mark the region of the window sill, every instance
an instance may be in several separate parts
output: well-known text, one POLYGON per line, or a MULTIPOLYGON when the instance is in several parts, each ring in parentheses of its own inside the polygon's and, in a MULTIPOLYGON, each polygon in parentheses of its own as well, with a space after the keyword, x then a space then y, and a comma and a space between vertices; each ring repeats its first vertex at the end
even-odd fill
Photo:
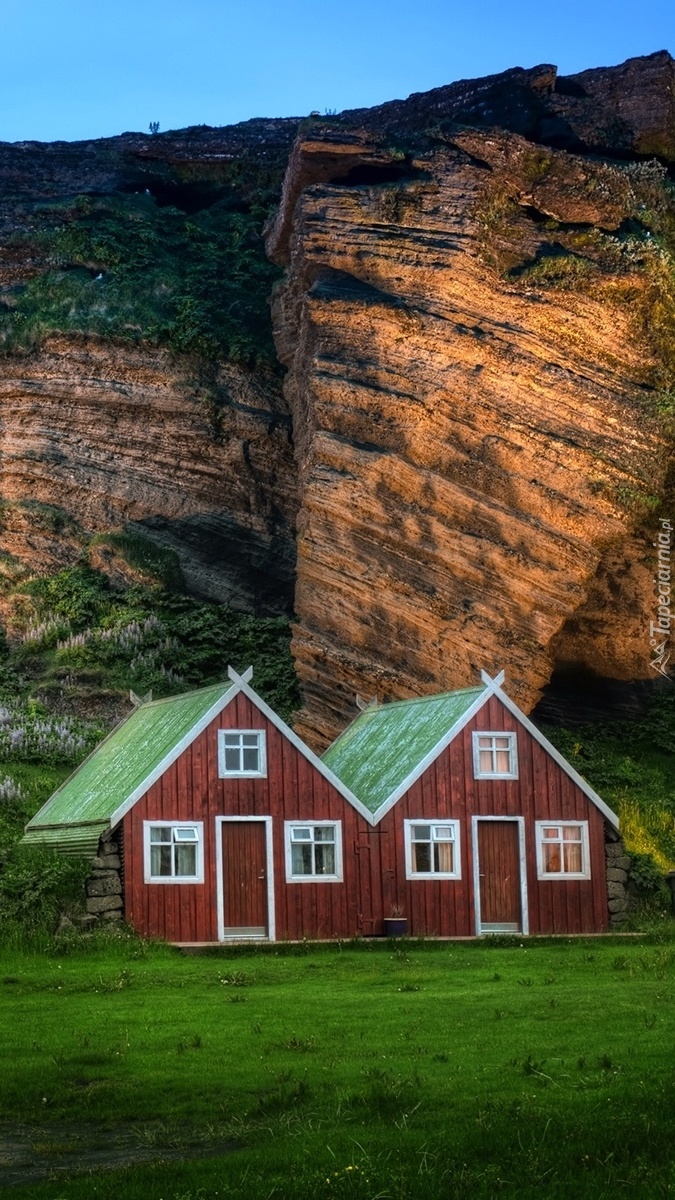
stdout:
POLYGON ((517 773, 475 773, 473 777, 477 780, 517 780, 519 777, 517 773))
POLYGON ((411 881, 420 880, 426 881, 431 880, 456 881, 461 881, 461 875, 457 873, 437 872, 407 872, 406 879, 411 881))
POLYGON ((204 883, 203 877, 195 876, 188 877, 182 876, 177 876, 147 877, 147 875, 144 879, 145 884, 152 885, 157 884, 161 885, 172 884, 177 884, 181 885, 188 884, 199 885, 204 883))
POLYGON ((334 875, 304 875, 300 876, 286 875, 286 883, 342 883, 344 879, 340 876, 334 875))
POLYGON ((267 778, 267 772, 254 771, 242 771, 240 772, 223 772, 219 773, 219 778, 223 779, 242 778, 267 778))
POLYGON ((590 881, 591 877, 590 873, 575 873, 560 872, 556 873, 540 873, 536 876, 539 881, 590 881))

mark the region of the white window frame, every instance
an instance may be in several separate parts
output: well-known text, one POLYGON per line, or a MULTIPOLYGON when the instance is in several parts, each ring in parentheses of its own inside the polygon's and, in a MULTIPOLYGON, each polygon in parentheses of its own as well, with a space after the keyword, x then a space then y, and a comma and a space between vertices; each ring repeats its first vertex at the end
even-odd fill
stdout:
POLYGON ((204 844, 203 821, 159 820, 144 820, 143 825, 144 851, 144 883, 149 884, 204 884, 204 844), (193 829, 197 832, 196 851, 196 875, 185 876, 175 875, 153 875, 151 871, 151 828, 193 829))
POLYGON ((518 779, 518 773, 517 735, 515 731, 501 730, 477 730, 472 733, 474 778, 478 780, 491 779, 518 779), (480 738, 509 738, 509 759, 510 767, 508 772, 485 772, 480 770, 480 738))
POLYGON ((266 734, 264 729, 218 729, 218 768, 219 778, 262 778, 267 776, 266 743, 266 734), (226 769, 225 746, 225 735, 256 735, 258 739, 258 756, 259 769, 255 771, 230 771, 226 769))
POLYGON ((305 821, 299 820, 285 821, 284 825, 285 845, 286 883, 328 883, 343 882, 342 827, 342 822, 338 820, 320 820, 310 819, 305 821), (326 874, 297 875, 293 873, 292 864, 292 829, 297 828, 308 828, 322 827, 333 827, 335 831, 335 873, 330 875, 326 874))
POLYGON ((461 880, 461 861, 460 822, 456 819, 443 819, 436 817, 432 818, 404 819, 405 858, 406 868, 406 880, 461 880), (436 871, 422 872, 414 870, 412 827, 417 825, 440 826, 449 826, 453 828, 454 857, 455 868, 454 872, 446 872, 436 871))
POLYGON ((554 819, 548 820, 539 820, 535 822, 536 849, 537 859, 537 880, 548 881, 586 880, 591 878, 591 872, 589 846, 588 820, 554 819), (560 829, 572 826, 579 827, 581 831, 582 861, 585 870, 578 872, 547 872, 545 868, 543 848, 544 844, 543 829, 554 827, 560 829))

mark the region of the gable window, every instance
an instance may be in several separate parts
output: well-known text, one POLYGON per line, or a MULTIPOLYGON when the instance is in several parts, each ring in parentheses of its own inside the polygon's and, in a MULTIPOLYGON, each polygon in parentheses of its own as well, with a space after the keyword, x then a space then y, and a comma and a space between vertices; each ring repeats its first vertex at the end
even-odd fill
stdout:
POLYGON ((581 879, 590 878, 590 864, 588 848, 588 821, 554 821, 550 822, 538 821, 536 827, 538 879, 572 878, 581 879))
POLYGON ((516 734, 512 732, 473 732, 473 753, 474 775, 475 779, 505 779, 518 777, 516 734))
POLYGON ((286 869, 287 881, 309 881, 313 880, 342 881, 341 822, 285 822, 286 840, 286 869))
POLYGON ((418 878, 436 878, 457 879, 461 878, 461 867, 459 851, 459 822, 455 820, 436 822, 421 820, 405 820, 406 877, 411 879, 418 878))
POLYGON ((146 883, 162 882, 173 883, 203 883, 203 822, 178 823, 145 821, 144 826, 144 874, 146 883))
POLYGON ((218 739, 219 777, 266 777, 265 733, 263 730, 218 730, 218 739))

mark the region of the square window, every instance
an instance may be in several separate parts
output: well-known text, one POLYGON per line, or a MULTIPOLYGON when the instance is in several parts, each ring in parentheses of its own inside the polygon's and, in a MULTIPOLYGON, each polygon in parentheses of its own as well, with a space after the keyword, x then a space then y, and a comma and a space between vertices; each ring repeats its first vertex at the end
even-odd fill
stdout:
POLYGON ((266 753, 265 732, 261 730, 218 730, 218 756, 220 777, 266 777, 266 753))
POLYGON ((536 823, 538 878, 543 879, 569 878, 583 879, 590 878, 590 862, 588 848, 588 821, 562 821, 555 824, 541 821, 536 823))
POLYGON ((144 824, 144 836, 145 882, 190 883, 203 883, 203 822, 174 824, 170 822, 146 822, 144 824))
POLYGON ((440 823, 406 820, 404 826, 406 861, 406 877, 410 879, 419 878, 444 878, 459 879, 461 875, 461 866, 459 852, 459 822, 453 820, 440 823))
POLYGON ((287 881, 291 882, 320 881, 342 881, 341 822, 322 822, 309 825, 286 822, 287 876, 287 881))
POLYGON ((475 779, 514 779, 518 777, 517 747, 516 732, 477 731, 472 734, 474 775, 475 779))

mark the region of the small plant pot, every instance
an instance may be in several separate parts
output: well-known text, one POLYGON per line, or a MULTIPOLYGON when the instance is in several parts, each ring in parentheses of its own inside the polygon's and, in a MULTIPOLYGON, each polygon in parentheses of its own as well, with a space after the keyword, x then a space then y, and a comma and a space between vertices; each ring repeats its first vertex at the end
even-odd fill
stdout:
POLYGON ((408 920, 404 917, 390 917, 384 919, 384 934, 388 937, 401 937, 407 935, 408 920))

